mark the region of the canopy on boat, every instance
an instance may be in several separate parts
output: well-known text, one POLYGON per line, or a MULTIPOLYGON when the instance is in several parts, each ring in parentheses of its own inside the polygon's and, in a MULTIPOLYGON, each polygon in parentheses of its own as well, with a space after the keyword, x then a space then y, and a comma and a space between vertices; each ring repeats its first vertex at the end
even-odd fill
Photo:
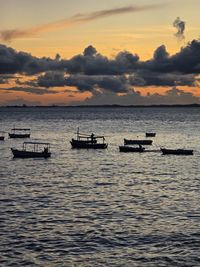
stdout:
POLYGON ((40 145, 50 145, 50 143, 44 142, 37 142, 31 141, 33 142, 24 142, 23 144, 27 145, 26 144, 40 145))
POLYGON ((10 129, 13 131, 30 131, 30 128, 12 128, 14 129, 10 129))

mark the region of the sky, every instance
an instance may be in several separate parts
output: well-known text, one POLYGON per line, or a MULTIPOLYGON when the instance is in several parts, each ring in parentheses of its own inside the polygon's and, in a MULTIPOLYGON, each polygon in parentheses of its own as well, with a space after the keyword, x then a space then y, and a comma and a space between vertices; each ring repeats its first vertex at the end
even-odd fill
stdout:
POLYGON ((95 0, 39 0, 0 0, 0 105, 85 105, 119 104, 126 105, 180 104, 200 103, 199 77, 200 69, 200 42, 199 35, 200 23, 199 18, 200 0, 122 0, 95 0))

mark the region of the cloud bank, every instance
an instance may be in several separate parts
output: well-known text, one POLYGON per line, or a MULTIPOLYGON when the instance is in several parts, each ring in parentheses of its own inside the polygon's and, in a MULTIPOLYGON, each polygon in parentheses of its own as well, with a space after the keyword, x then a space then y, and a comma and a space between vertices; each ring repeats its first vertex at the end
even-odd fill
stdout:
POLYGON ((143 104, 148 103, 167 103, 172 100, 176 103, 190 103, 199 102, 199 99, 190 93, 187 93, 177 88, 177 86, 195 87, 199 91, 200 59, 200 40, 193 40, 174 55, 170 55, 167 51, 166 47, 162 45, 156 49, 152 57, 148 60, 142 61, 137 54, 126 51, 120 51, 114 58, 109 58, 101 54, 91 45, 85 48, 82 54, 76 55, 69 59, 63 59, 57 54, 54 59, 44 57, 38 58, 24 52, 19 52, 11 48, 4 45, 0 45, 0 83, 5 83, 17 75, 26 76, 26 81, 20 80, 16 78, 16 86, 8 86, 7 91, 19 91, 37 95, 54 94, 58 92, 56 88, 60 87, 62 92, 72 92, 80 93, 89 92, 92 98, 85 103, 97 103, 99 98, 99 104, 104 101, 113 101, 132 104, 137 102, 143 104), (146 88, 147 92, 149 87, 165 87, 167 91, 165 96, 158 94, 143 96, 133 88, 146 88), (169 90, 170 87, 174 89, 169 90))

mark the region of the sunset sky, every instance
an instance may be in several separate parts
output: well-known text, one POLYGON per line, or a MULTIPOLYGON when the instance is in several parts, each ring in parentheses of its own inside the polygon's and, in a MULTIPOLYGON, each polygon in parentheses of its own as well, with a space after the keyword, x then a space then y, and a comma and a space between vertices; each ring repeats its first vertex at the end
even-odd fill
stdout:
POLYGON ((106 0, 97 1, 91 0, 34 0, 0 0, 0 105, 19 105, 24 104, 33 105, 110 104, 134 105, 165 104, 181 104, 200 103, 199 75, 200 71, 200 23, 199 16, 200 4, 199 0, 106 0))

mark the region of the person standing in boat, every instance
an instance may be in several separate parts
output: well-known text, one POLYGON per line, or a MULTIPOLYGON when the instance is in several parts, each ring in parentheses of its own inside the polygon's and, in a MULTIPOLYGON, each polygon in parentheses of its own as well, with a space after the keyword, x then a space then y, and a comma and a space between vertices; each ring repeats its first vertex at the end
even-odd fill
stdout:
POLYGON ((44 153, 48 153, 48 147, 44 147, 44 153))
POLYGON ((92 133, 91 136, 91 143, 94 143, 95 137, 94 138, 94 133, 92 133))

